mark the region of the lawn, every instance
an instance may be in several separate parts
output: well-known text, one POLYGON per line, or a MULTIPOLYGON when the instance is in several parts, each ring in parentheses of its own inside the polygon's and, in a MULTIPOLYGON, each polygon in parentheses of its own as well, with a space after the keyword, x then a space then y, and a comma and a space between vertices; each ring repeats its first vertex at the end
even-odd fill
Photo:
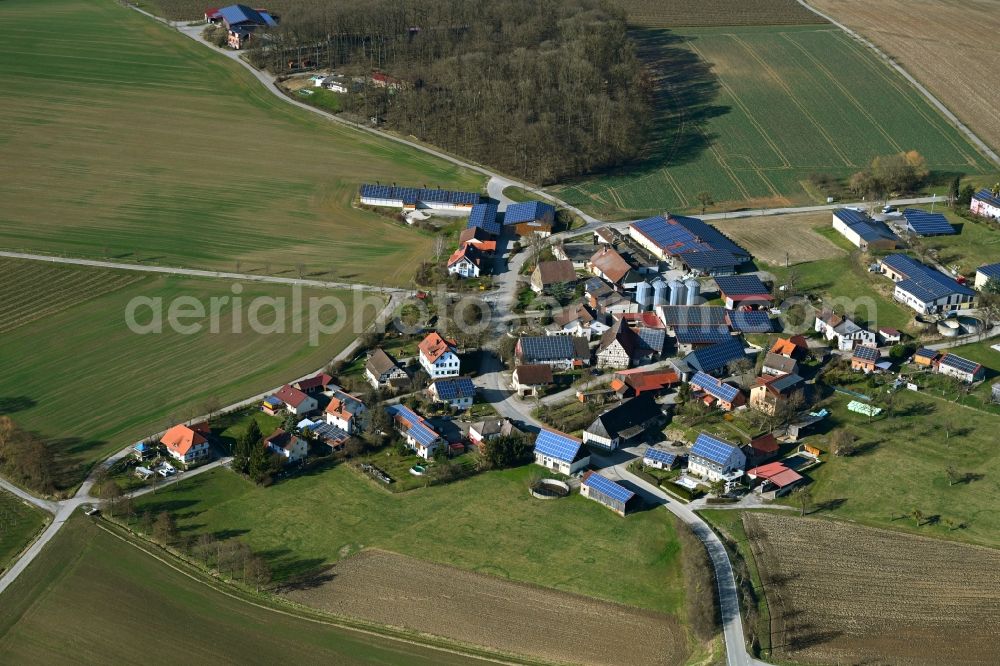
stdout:
MULTIPOLYGON (((242 284, 240 319, 230 302, 219 309, 218 333, 211 333, 208 316, 181 321, 203 325, 200 333, 187 335, 171 330, 166 313, 162 334, 134 334, 125 323, 126 305, 135 298, 162 299, 164 314, 175 297, 194 297, 209 309, 211 298, 233 297, 233 282, 172 276, 143 276, 137 281, 82 303, 89 294, 78 286, 90 282, 108 283, 107 270, 32 263, 29 272, 15 271, 15 279, 4 286, 14 298, 64 282, 79 302, 60 296, 60 308, 46 309, 45 316, 3 333, 4 371, 0 376, 0 394, 4 411, 25 428, 38 432, 50 442, 60 464, 59 486, 70 487, 81 479, 90 465, 142 437, 161 430, 175 422, 203 413, 210 398, 223 405, 260 393, 325 365, 354 337, 350 296, 342 292, 304 290, 303 303, 313 296, 340 296, 347 305, 345 325, 337 332, 317 337, 317 346, 310 345, 307 313, 301 334, 293 333, 294 316, 291 288, 253 283, 242 284), (262 296, 286 299, 283 333, 255 333, 250 326, 252 300, 262 296), (243 332, 233 332, 238 321, 243 332)), ((320 314, 320 320, 334 326, 339 320, 329 307, 320 314)), ((262 324, 276 321, 272 309, 265 307, 258 314, 262 324)), ((146 307, 137 310, 137 322, 149 324, 152 315, 146 307)), ((365 323, 374 317, 375 306, 364 308, 365 323)))
POLYGON ((10 493, 0 490, 0 572, 4 571, 14 559, 46 525, 47 515, 39 509, 29 505, 10 493))
POLYGON ((184 536, 211 533, 238 534, 256 551, 266 553, 278 578, 286 579, 309 574, 363 547, 380 548, 457 567, 672 614, 682 609, 683 594, 677 557, 679 545, 671 524, 661 511, 642 511, 623 520, 603 507, 576 494, 566 499, 539 502, 527 493, 528 479, 540 469, 531 467, 482 474, 451 484, 391 495, 343 465, 319 473, 294 477, 269 488, 255 487, 225 469, 215 470, 142 498, 138 503, 139 511, 173 511, 184 536))
POLYGON ((480 190, 484 179, 441 160, 378 137, 347 128, 289 104, 270 93, 241 66, 182 35, 110 0, 51 0, 43 13, 29 0, 9 0, 0 18, 4 39, 0 46, 0 142, 5 154, 0 169, 0 248, 202 268, 294 275, 302 272, 323 277, 399 285, 411 284, 416 265, 432 250, 433 236, 353 205, 360 183, 374 181, 480 190))
POLYGON ((150 553, 83 518, 72 519, 0 599, 0 651, 8 663, 76 664, 81 663, 133 663, 152 660, 179 663, 301 663, 468 664, 475 659, 341 628, 247 602, 229 592, 221 592, 209 581, 175 562, 160 561, 150 553))
POLYGON ((697 194, 708 191, 718 210, 823 202, 807 179, 815 173, 842 178, 862 169, 873 157, 908 150, 920 151, 939 182, 946 182, 950 174, 996 173, 983 156, 900 76, 837 28, 828 25, 679 28, 675 31, 647 28, 635 31, 640 53, 653 69, 659 105, 648 156, 627 169, 553 187, 552 191, 570 203, 604 216, 625 219, 671 211, 700 211, 697 194))

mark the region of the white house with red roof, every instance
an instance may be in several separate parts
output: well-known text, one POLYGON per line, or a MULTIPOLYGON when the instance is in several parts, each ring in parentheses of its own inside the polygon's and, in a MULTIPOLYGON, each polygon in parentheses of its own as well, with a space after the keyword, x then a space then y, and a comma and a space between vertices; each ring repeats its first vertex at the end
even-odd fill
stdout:
POLYGON ((418 344, 420 364, 432 379, 457 376, 460 374, 460 360, 457 353, 455 340, 447 340, 436 332, 431 332, 418 344))
POLYGON ((480 277, 482 256, 481 252, 474 246, 470 244, 464 243, 451 255, 447 263, 447 270, 449 274, 457 275, 464 278, 476 277, 480 277))
POLYGON ((308 454, 308 444, 304 439, 280 429, 278 429, 271 435, 264 440, 263 445, 268 451, 283 458, 286 464, 297 462, 306 458, 308 454))
POLYGON ((344 391, 338 387, 334 387, 331 392, 330 401, 324 411, 324 416, 327 423, 353 435, 363 432, 366 408, 361 399, 344 391))
POLYGON ((282 404, 287 411, 298 416, 307 414, 313 412, 318 408, 318 404, 315 398, 296 388, 290 385, 286 384, 271 396, 282 404))
POLYGON ((205 461, 210 455, 210 446, 206 437, 210 430, 207 423, 200 423, 192 426, 181 424, 175 425, 166 431, 160 441, 166 448, 169 455, 187 466, 205 461))

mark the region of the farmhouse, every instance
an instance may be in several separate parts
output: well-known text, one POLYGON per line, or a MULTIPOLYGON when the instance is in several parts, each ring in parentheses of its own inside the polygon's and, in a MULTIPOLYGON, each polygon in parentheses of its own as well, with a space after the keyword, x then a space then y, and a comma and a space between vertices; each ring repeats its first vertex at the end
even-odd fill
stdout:
POLYGON ((685 356, 683 360, 691 369, 709 374, 717 374, 728 369, 732 364, 746 358, 745 348, 742 339, 738 337, 730 337, 726 341, 696 350, 685 356))
POLYGON ((405 370, 397 364, 395 360, 380 348, 376 348, 367 360, 365 367, 365 376, 368 382, 376 389, 389 387, 409 379, 405 370))
POLYGON ((906 208, 903 213, 907 231, 920 237, 946 235, 952 235, 956 233, 955 228, 949 223, 944 215, 939 213, 931 213, 920 209, 906 208))
POLYGON ((241 49, 251 38, 254 32, 259 29, 277 27, 277 21, 267 10, 259 9, 254 9, 244 5, 237 4, 205 12, 206 19, 213 23, 221 22, 228 30, 227 44, 231 49, 241 49))
POLYGON ((755 488, 756 492, 771 498, 778 497, 786 494, 803 481, 803 477, 796 472, 780 462, 773 462, 765 465, 753 468, 747 471, 748 478, 752 481, 761 481, 755 488))
POLYGON ((405 210, 428 209, 440 212, 457 212, 470 213, 474 205, 480 203, 480 195, 475 193, 433 189, 400 187, 375 184, 363 184, 360 188, 360 200, 363 205, 400 208, 405 210))
POLYGON ((590 364, 590 348, 586 339, 573 336, 530 336, 519 338, 515 348, 515 355, 518 360, 519 364, 545 364, 551 366, 553 370, 569 370, 576 367, 590 364))
POLYGON ((748 253, 713 227, 696 218, 669 215, 657 216, 629 224, 629 235, 636 243, 662 261, 668 261, 674 268, 690 270, 707 275, 729 275, 735 273, 736 267, 751 259, 748 253))
POLYGON ((882 259, 879 264, 881 271, 895 282, 894 299, 909 306, 920 314, 927 314, 953 311, 972 307, 975 293, 972 289, 960 284, 951 277, 904 254, 892 254, 882 259))
POLYGON ((995 195, 988 189, 984 188, 974 194, 970 203, 970 212, 975 215, 1000 220, 1000 196, 995 195))
POLYGON ((589 465, 591 455, 583 445, 582 441, 558 431, 542 428, 536 439, 534 449, 535 463, 565 475, 573 475, 589 465))
POLYGON ((715 378, 702 372, 696 372, 689 382, 695 397, 709 406, 715 406, 724 411, 730 411, 745 404, 745 397, 737 387, 715 378))
POLYGON ((317 400, 313 397, 308 395, 302 391, 286 384, 271 396, 281 403, 283 408, 289 412, 297 416, 301 416, 315 411, 318 407, 317 400))
POLYGON ((679 457, 674 453, 652 447, 648 447, 643 454, 642 464, 647 467, 665 470, 673 469, 679 462, 679 457))
POLYGON ((366 407, 361 399, 346 392, 339 388, 334 388, 331 393, 329 402, 324 411, 325 421, 330 424, 352 435, 358 434, 364 430, 366 416, 366 407))
POLYGON ((293 387, 309 395, 320 393, 332 385, 334 378, 327 373, 320 373, 312 377, 297 381, 292 384, 293 387))
POLYGON ((432 429, 420 415, 404 405, 394 404, 387 407, 386 411, 393 420, 395 428, 404 438, 406 446, 412 450, 420 457, 429 461, 434 455, 437 449, 445 444, 444 440, 439 433, 432 429))
POLYGON ((858 345, 854 350, 851 361, 851 366, 852 370, 858 370, 868 374, 879 370, 878 366, 881 356, 879 351, 876 347, 867 345, 858 345))
POLYGON ((951 353, 946 353, 936 362, 935 366, 938 373, 952 377, 966 383, 971 383, 985 379, 985 369, 981 364, 964 358, 951 353))
POLYGON ((804 380, 798 374, 777 376, 760 376, 750 392, 750 406, 767 415, 774 416, 787 406, 801 401, 804 394, 804 380))
POLYGON ((688 471, 710 482, 714 482, 722 480, 730 481, 741 477, 747 460, 744 453, 735 445, 706 433, 700 433, 697 438, 690 452, 688 459, 688 471))
POLYGON ((631 366, 640 346, 638 335, 629 327, 624 325, 622 321, 618 319, 612 327, 603 334, 596 353, 597 367, 602 368, 609 368, 626 369, 631 366))
POLYGON ((829 310, 824 310, 815 318, 814 331, 823 334, 826 339, 830 341, 836 340, 838 349, 842 351, 851 351, 855 344, 876 344, 875 334, 860 326, 851 320, 836 314, 829 310))
POLYGON ((614 249, 604 245, 595 253, 591 257, 589 263, 589 269, 592 274, 605 280, 613 285, 620 285, 633 267, 614 249))
POLYGON ((903 243, 889 228, 884 222, 876 221, 865 213, 852 209, 843 208, 833 211, 833 228, 854 245, 864 251, 875 250, 892 250, 897 248, 903 243))
POLYGON ((982 266, 977 269, 974 284, 975 288, 982 291, 987 284, 991 279, 1000 281, 1000 263, 994 263, 982 266))
POLYGON ((803 335, 796 335, 788 338, 778 338, 771 348, 769 352, 788 358, 792 358, 801 360, 808 352, 808 341, 803 335))
POLYGON ((798 362, 793 358, 782 356, 769 351, 765 357, 763 365, 761 369, 762 374, 777 376, 789 374, 797 374, 799 370, 798 362))
POLYGON ((467 224, 467 229, 479 229, 483 232, 491 236, 495 237, 500 235, 502 231, 502 226, 497 218, 498 206, 496 202, 491 202, 478 203, 472 206, 467 224))
POLYGON ((922 347, 917 349, 913 356, 912 360, 915 364, 929 367, 933 366, 938 357, 938 352, 931 349, 922 347))
POLYGON ((431 332, 418 345, 420 364, 432 379, 443 377, 458 376, 460 372, 460 360, 457 354, 456 344, 454 340, 445 339, 436 332, 431 332))
POLYGON ((462 243, 460 247, 450 256, 446 264, 448 274, 456 275, 463 278, 478 277, 481 275, 484 252, 471 243, 462 243))
POLYGON ((640 436, 660 419, 661 412, 652 395, 648 393, 643 396, 631 399, 612 408, 597 417, 582 433, 584 444, 597 446, 607 450, 615 450, 640 436))
POLYGON ((555 220, 555 208, 550 204, 539 201, 530 201, 508 205, 504 215, 504 227, 513 228, 515 233, 520 236, 527 236, 533 234, 545 237, 551 235, 555 220))
POLYGON ((210 446, 206 436, 211 432, 207 423, 199 423, 191 426, 180 424, 174 426, 167 430, 161 438, 160 443, 164 445, 169 455, 187 466, 202 462, 210 456, 210 446))
POLYGON ((285 464, 290 464, 298 462, 305 459, 308 454, 308 444, 305 440, 282 429, 278 429, 268 437, 262 443, 265 449, 271 453, 279 456, 284 459, 285 464))
POLYGON ((586 269, 593 253, 593 245, 586 243, 557 243, 552 246, 552 253, 556 259, 571 261, 575 269, 586 269))
POLYGON ((565 260, 556 260, 552 261, 539 261, 530 277, 531 289, 536 293, 550 292, 554 289, 570 286, 578 280, 576 272, 571 261, 565 260))
POLYGON ((520 397, 537 396, 546 387, 553 383, 553 370, 551 365, 545 364, 526 364, 515 367, 512 376, 512 387, 520 397))
POLYGON ((468 435, 470 442, 478 448, 486 441, 507 437, 519 436, 523 434, 509 419, 504 418, 502 419, 488 419, 471 424, 469 428, 468 435))
POLYGON ((553 323, 546 327, 546 335, 567 335, 585 338, 589 340, 593 334, 602 334, 610 328, 602 322, 597 320, 586 305, 579 303, 565 307, 553 314, 553 323))
POLYGON ((740 275, 736 276, 717 276, 715 280, 727 309, 769 307, 773 299, 767 286, 755 275, 740 275))
POLYGON ((593 471, 588 471, 583 478, 580 491, 581 495, 605 505, 623 518, 625 516, 629 503, 635 499, 635 493, 625 488, 619 484, 593 471))
POLYGON ((453 408, 464 410, 472 406, 475 394, 475 388, 471 379, 466 377, 436 379, 429 384, 428 392, 434 401, 446 404, 453 408))
POLYGON ((623 370, 616 372, 610 386, 620 397, 639 396, 647 393, 655 395, 679 383, 680 379, 676 372, 664 368, 656 369, 637 368, 629 370, 623 370))

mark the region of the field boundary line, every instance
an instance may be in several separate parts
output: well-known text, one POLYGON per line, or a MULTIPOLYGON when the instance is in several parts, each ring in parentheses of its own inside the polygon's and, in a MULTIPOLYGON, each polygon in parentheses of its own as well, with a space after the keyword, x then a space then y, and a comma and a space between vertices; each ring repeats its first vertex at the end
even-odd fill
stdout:
POLYGON ((853 38, 876 53, 880 59, 904 77, 976 147, 996 165, 1000 167, 1000 156, 995 152, 968 127, 942 102, 936 97, 912 75, 907 70, 891 59, 888 55, 872 42, 866 39, 855 31, 826 14, 813 7, 805 0, 797 0, 798 3, 839 28, 853 38))

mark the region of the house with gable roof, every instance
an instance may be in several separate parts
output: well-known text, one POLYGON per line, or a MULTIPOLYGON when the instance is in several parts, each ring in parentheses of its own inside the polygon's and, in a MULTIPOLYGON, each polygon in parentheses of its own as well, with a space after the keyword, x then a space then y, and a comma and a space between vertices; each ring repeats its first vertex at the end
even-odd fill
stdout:
POLYGON ((305 415, 315 411, 318 407, 317 399, 290 385, 286 384, 271 396, 273 398, 281 403, 283 409, 297 416, 305 415))
POLYGON ((302 438, 282 429, 278 429, 265 439, 262 444, 269 452, 277 455, 284 459, 285 464, 292 464, 304 460, 308 455, 308 442, 302 438))
POLYGON ((335 386, 330 394, 330 401, 326 407, 324 413, 326 422, 352 435, 360 434, 364 429, 367 415, 365 406, 361 399, 335 386))
POLYGON ((542 428, 536 438, 534 448, 535 464, 568 476, 575 474, 590 464, 590 455, 582 440, 552 429, 542 428))
POLYGON ((186 465, 193 465, 207 460, 210 455, 210 445, 206 436, 211 432, 208 424, 203 422, 189 426, 185 424, 179 424, 168 429, 160 439, 160 443, 164 445, 170 456, 186 465))
POLYGON ((539 201, 529 201, 510 204, 504 214, 504 227, 513 228, 515 233, 520 236, 526 236, 534 234, 544 237, 551 235, 555 221, 555 207, 550 204, 539 201))
POLYGON ((994 195, 990 189, 984 188, 974 194, 970 203, 970 212, 975 215, 983 217, 991 218, 995 220, 1000 220, 1000 196, 994 195))
POLYGON ((420 364, 432 379, 455 376, 460 375, 460 360, 457 353, 456 341, 446 339, 436 332, 431 332, 418 344, 419 360, 420 364))
POLYGON ((446 444, 444 438, 427 423, 424 418, 403 404, 394 404, 386 407, 386 411, 393 421, 396 431, 402 435, 406 446, 412 450, 420 457, 426 460, 430 460, 438 449, 446 444))
POLYGON ((389 387, 409 379, 408 374, 393 358, 380 348, 376 348, 369 357, 365 366, 365 379, 376 389, 389 387))
POLYGON ((727 441, 706 433, 700 433, 690 451, 688 458, 688 472, 697 475, 711 483, 722 480, 732 481, 742 476, 746 463, 746 456, 738 446, 727 441))
POLYGON ((742 406, 746 403, 746 399, 742 392, 739 388, 702 372, 696 372, 689 382, 695 397, 701 400, 708 406, 714 406, 723 411, 731 411, 742 406))
POLYGON ((635 493, 616 482, 594 471, 589 471, 584 474, 580 489, 580 495, 604 505, 622 517, 626 515, 630 505, 636 498, 635 493))
POLYGON ((662 413, 650 392, 646 394, 621 403, 602 413, 583 431, 582 436, 584 444, 598 446, 607 450, 615 450, 639 437, 660 420, 662 413))
POLYGON ((822 334, 829 341, 837 340, 837 348, 842 351, 851 351, 856 344, 876 344, 876 337, 875 333, 864 328, 849 319, 835 313, 830 310, 824 310, 815 318, 814 327, 815 331, 822 334))
POLYGON ((788 374, 779 376, 767 375, 759 377, 750 392, 750 406, 763 413, 772 416, 776 415, 785 405, 804 396, 804 379, 796 374, 788 374))

